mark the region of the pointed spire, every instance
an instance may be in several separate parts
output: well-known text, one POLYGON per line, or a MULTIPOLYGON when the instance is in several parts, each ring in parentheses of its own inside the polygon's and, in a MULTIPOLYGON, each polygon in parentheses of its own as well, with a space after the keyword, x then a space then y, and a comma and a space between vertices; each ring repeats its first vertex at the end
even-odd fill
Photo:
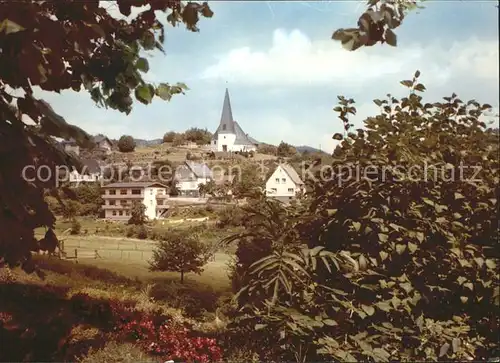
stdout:
POLYGON ((235 133, 234 123, 231 106, 230 101, 229 92, 227 88, 226 89, 225 94, 222 111, 220 123, 218 131, 222 133, 235 133))

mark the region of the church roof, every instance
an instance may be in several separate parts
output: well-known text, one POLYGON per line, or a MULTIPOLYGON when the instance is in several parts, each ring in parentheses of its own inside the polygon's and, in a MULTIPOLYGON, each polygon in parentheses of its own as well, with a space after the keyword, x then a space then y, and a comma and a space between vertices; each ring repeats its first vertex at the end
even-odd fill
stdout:
POLYGON ((246 134, 238 123, 234 120, 231 107, 229 93, 228 89, 226 88, 222 111, 220 123, 216 131, 213 135, 212 140, 217 140, 219 134, 232 134, 236 135, 235 144, 240 145, 250 145, 259 144, 256 140, 250 137, 246 134))

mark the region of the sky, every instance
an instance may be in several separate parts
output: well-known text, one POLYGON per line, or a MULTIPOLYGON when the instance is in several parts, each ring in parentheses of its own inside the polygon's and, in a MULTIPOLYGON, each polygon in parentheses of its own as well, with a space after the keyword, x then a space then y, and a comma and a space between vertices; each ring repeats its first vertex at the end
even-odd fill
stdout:
MULTIPOLYGON (((336 106, 338 94, 355 99, 358 112, 352 122, 359 128, 366 117, 377 114, 378 109, 371 100, 387 95, 404 96, 406 91, 399 81, 411 78, 417 69, 421 72, 420 80, 427 88, 424 98, 435 101, 454 92, 464 100, 472 99, 491 104, 498 110, 499 96, 498 10, 495 1, 426 1, 424 9, 411 13, 397 30, 398 46, 378 45, 350 52, 343 49, 340 43, 330 39, 334 29, 354 27, 367 2, 354 0, 329 2, 241 1, 216 1, 208 3, 215 14, 211 19, 201 19, 198 33, 187 31, 183 26, 166 28, 165 55, 159 52, 147 53, 150 69, 145 78, 153 82, 186 83, 190 89, 186 94, 176 96, 168 103, 157 98, 148 106, 137 103, 129 116, 110 109, 98 108, 87 93, 69 91, 59 94, 44 94, 44 98, 69 122, 92 134, 102 133, 114 139, 126 134, 145 139, 161 138, 167 131, 181 132, 191 127, 205 128, 214 133, 220 120, 225 89, 229 89, 233 115, 245 132, 259 141, 274 144, 284 141, 294 145, 307 145, 331 152, 335 144, 332 135, 342 131, 342 123, 332 109, 336 106)), ((116 6, 104 5, 115 16, 119 16, 116 6)))

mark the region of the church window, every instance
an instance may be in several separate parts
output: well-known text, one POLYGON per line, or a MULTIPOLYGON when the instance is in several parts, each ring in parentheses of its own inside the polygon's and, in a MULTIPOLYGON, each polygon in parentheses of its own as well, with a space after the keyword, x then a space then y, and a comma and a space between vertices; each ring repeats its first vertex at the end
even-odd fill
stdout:
POLYGON ((226 126, 224 123, 222 126, 222 130, 226 130, 226 126))

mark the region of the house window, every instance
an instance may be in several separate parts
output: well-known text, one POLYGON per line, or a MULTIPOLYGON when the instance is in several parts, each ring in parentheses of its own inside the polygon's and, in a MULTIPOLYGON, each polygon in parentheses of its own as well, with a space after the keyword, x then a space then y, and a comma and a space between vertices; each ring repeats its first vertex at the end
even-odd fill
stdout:
POLYGON ((115 216, 117 215, 117 212, 116 211, 112 211, 112 215, 115 216))
POLYGON ((141 190, 139 189, 132 189, 131 194, 134 195, 139 195, 141 194, 141 190))
POLYGON ((116 201, 114 200, 109 200, 108 203, 109 201, 109 205, 115 205, 116 203, 116 201))
POLYGON ((279 184, 279 180, 281 179, 277 178, 276 177, 275 182, 279 184))
POLYGON ((121 189, 120 192, 121 195, 126 195, 127 194, 127 190, 125 189, 121 189))
POLYGON ((226 136, 222 137, 225 139, 226 139, 226 136))
POLYGON ((108 193, 110 195, 116 195, 116 190, 112 189, 114 190, 109 190, 108 193))
POLYGON ((277 188, 271 188, 271 190, 274 194, 275 193, 277 192, 277 188))
POLYGON ((294 191, 294 189, 292 188, 288 188, 288 192, 293 193, 294 191))
POLYGON ((283 184, 287 183, 286 182, 286 178, 283 178, 281 179, 283 184))
POLYGON ((151 188, 150 193, 150 195, 153 195, 153 190, 151 188))
POLYGON ((119 216, 122 216, 123 215, 123 211, 119 211, 119 216))

